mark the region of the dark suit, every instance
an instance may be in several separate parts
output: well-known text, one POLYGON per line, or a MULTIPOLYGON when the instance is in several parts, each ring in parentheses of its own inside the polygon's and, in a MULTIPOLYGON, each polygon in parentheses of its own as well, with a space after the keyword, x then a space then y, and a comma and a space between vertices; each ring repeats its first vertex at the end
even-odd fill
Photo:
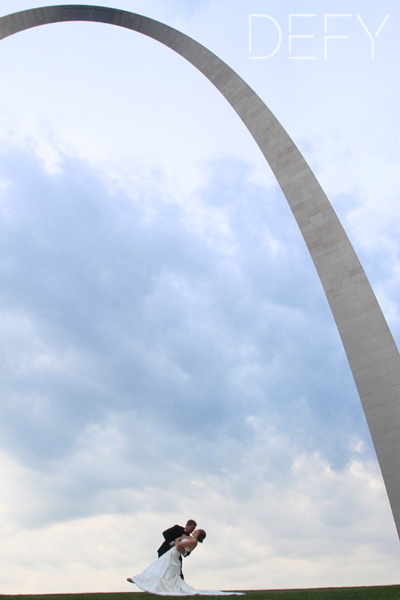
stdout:
POLYGON ((176 525, 168 529, 163 532, 163 536, 165 540, 158 550, 158 557, 162 556, 166 552, 172 548, 171 543, 175 541, 175 539, 179 538, 185 534, 185 528, 178 525, 176 525))
MULTIPOLYGON (((165 540, 158 550, 158 556, 160 557, 172 548, 171 543, 181 536, 185 535, 185 528, 178 525, 176 525, 168 529, 163 532, 163 536, 165 540)), ((183 580, 182 566, 181 567, 181 571, 180 575, 183 580)), ((187 557, 191 552, 187 552, 184 557, 187 557)), ((182 556, 180 556, 179 559, 182 565, 182 556)))

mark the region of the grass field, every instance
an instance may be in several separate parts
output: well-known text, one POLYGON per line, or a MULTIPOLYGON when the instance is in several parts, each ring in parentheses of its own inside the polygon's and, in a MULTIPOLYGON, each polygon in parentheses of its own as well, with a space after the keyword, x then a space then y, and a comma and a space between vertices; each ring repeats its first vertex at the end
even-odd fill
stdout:
MULTIPOLYGON (((255 590, 246 591, 246 600, 400 600, 400 585, 393 585, 389 586, 358 587, 338 588, 321 588, 286 590, 255 590)), ((0 595, 0 600, 132 600, 133 592, 122 592, 118 593, 111 593, 61 594, 31 595, 0 595)), ((140 596, 140 600, 150 600, 154 595, 139 592, 140 596)), ((172 596, 164 596, 165 600, 176 598, 172 596)))

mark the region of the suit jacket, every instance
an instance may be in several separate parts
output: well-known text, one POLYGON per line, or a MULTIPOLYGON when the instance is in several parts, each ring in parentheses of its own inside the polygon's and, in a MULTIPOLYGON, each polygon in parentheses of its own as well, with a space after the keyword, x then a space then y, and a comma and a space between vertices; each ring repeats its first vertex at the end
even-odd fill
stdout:
MULTIPOLYGON (((169 544, 179 537, 183 536, 185 533, 185 528, 178 525, 176 525, 168 529, 163 532, 163 536, 165 540, 158 550, 158 556, 160 557, 169 550, 173 547, 169 544)), ((189 552, 184 556, 187 556, 191 553, 189 552)))

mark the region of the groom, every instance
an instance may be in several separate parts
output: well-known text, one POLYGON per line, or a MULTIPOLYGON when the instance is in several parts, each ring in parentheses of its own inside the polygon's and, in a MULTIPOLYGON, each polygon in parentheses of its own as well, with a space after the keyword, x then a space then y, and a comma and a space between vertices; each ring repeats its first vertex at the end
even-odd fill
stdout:
MULTIPOLYGON (((163 536, 165 540, 158 550, 158 558, 164 554, 171 549, 174 544, 174 540, 184 535, 190 535, 195 529, 197 525, 194 520, 191 519, 187 521, 185 528, 179 525, 175 525, 168 529, 163 532, 163 536)), ((190 552, 187 552, 182 555, 185 557, 189 556, 190 552)), ((182 572, 182 565, 181 568, 181 578, 184 579, 182 572)), ((180 560, 182 564, 182 558, 180 555, 180 560)))

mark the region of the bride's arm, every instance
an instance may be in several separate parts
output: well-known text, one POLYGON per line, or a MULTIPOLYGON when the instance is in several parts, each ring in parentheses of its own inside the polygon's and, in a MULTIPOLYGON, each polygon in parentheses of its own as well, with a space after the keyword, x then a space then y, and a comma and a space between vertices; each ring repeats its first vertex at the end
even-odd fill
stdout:
POLYGON ((179 552, 186 552, 185 548, 190 548, 190 552, 191 551, 197 546, 197 542, 195 539, 188 536, 184 536, 180 537, 175 540, 175 544, 179 552), (183 542, 181 541, 184 540, 183 542))

